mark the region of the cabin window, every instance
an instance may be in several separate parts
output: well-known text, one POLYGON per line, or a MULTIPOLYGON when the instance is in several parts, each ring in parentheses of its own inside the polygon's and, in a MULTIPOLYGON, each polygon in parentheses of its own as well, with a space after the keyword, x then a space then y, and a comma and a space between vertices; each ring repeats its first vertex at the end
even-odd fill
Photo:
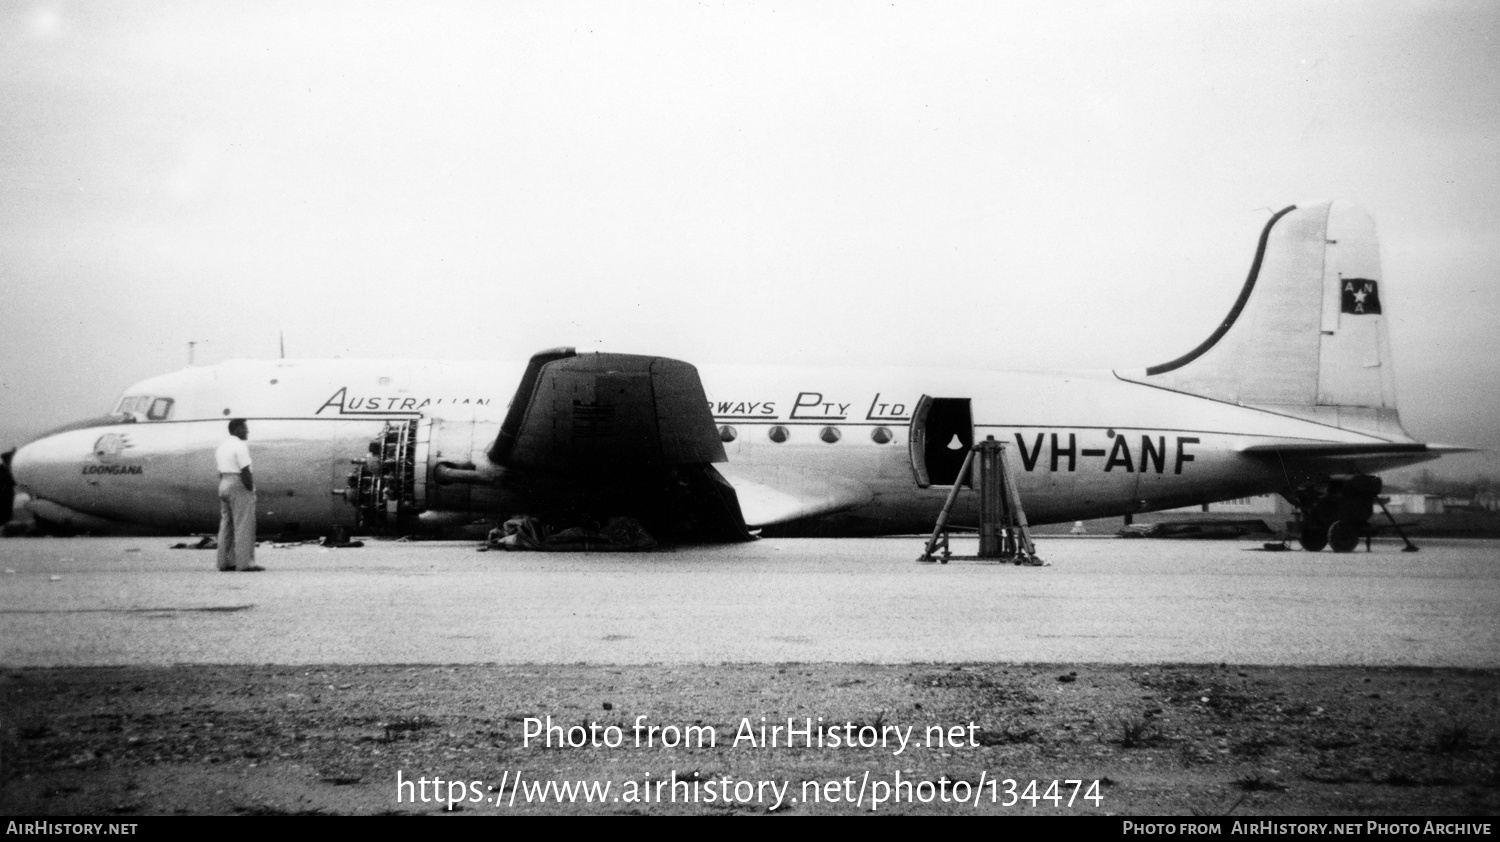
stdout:
POLYGON ((733 426, 726 425, 719 427, 718 431, 721 442, 727 443, 732 442, 737 438, 737 431, 733 426))
POLYGON ((831 426, 826 426, 821 429, 819 436, 824 443, 833 444, 840 440, 841 434, 838 428, 831 426))
POLYGON ((157 398, 151 401, 149 410, 147 412, 147 418, 154 421, 165 420, 169 417, 174 401, 169 398, 157 398))
POLYGON ((780 425, 770 427, 768 431, 768 436, 772 442, 778 443, 782 443, 787 441, 789 437, 789 432, 787 428, 780 425))
POLYGON ((877 444, 886 444, 892 441, 894 437, 892 432, 889 428, 882 426, 878 426, 871 431, 871 439, 877 444))

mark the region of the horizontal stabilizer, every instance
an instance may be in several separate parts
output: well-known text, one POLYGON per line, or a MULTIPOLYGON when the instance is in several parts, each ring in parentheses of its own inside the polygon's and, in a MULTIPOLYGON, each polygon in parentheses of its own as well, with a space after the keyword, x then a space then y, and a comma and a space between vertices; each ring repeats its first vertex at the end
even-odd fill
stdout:
POLYGON ((1242 448, 1238 451, 1247 455, 1279 455, 1303 457, 1344 457, 1426 453, 1434 456, 1449 453, 1471 452, 1476 449, 1457 446, 1399 442, 1336 443, 1330 442, 1296 442, 1291 443, 1250 445, 1242 448))
POLYGON ((1290 474, 1321 475, 1374 473, 1390 469, 1406 467, 1435 459, 1446 453, 1468 452, 1471 448, 1413 442, 1384 442, 1380 441, 1346 442, 1297 441, 1271 444, 1258 444, 1239 448, 1238 452, 1253 459, 1269 461, 1290 474))

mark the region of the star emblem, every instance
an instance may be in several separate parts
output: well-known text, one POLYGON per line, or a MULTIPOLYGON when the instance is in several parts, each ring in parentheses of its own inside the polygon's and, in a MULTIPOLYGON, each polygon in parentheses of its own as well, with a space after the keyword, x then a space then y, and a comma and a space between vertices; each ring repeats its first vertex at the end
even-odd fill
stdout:
POLYGON ((1378 315, 1382 312, 1378 288, 1378 282, 1371 279, 1355 278, 1342 280, 1341 289, 1341 312, 1354 315, 1378 315))

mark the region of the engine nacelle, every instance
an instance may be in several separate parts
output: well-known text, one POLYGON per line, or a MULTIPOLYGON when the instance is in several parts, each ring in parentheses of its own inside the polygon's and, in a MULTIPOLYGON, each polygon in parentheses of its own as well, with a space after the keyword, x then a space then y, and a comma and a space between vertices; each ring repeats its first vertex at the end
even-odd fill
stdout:
POLYGON ((369 445, 369 455, 353 462, 345 497, 357 508, 357 528, 367 533, 409 535, 474 519, 504 517, 523 512, 564 524, 601 523, 615 515, 636 518, 656 535, 711 540, 747 540, 749 536, 733 488, 708 464, 687 464, 615 475, 558 475, 501 467, 487 455, 502 426, 497 423, 423 418, 389 421, 369 445))
POLYGON ((485 452, 498 433, 499 423, 422 418, 387 422, 380 434, 370 442, 368 456, 353 462, 354 467, 348 477, 349 492, 346 498, 357 508, 359 529, 386 534, 408 534, 419 530, 428 518, 420 518, 425 513, 470 513, 477 517, 496 517, 504 496, 494 487, 501 471, 490 464, 485 452))

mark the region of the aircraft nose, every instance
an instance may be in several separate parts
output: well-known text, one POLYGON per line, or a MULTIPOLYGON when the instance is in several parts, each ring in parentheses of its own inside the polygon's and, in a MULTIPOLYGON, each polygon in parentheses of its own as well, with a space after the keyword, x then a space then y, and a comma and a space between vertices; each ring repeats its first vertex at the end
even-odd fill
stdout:
MULTIPOLYGON (((44 498, 71 506, 88 499, 87 466, 102 446, 122 437, 108 433, 130 428, 120 426, 127 420, 122 416, 114 415, 85 419, 51 429, 17 449, 12 461, 12 473, 18 485, 35 499, 44 498)), ((104 447, 105 451, 119 448, 104 447)))
POLYGON ((12 459, 12 473, 19 487, 33 498, 56 499, 60 496, 66 496, 64 491, 70 484, 65 480, 78 477, 81 467, 80 454, 66 451, 58 440, 61 436, 45 436, 19 447, 12 459))
POLYGON ((79 531, 108 532, 115 526, 102 510, 105 506, 105 499, 98 486, 99 477, 91 474, 91 462, 104 439, 97 430, 85 428, 45 435, 19 448, 12 460, 12 473, 20 490, 30 497, 27 508, 37 525, 45 530, 56 530, 63 534, 79 531))

